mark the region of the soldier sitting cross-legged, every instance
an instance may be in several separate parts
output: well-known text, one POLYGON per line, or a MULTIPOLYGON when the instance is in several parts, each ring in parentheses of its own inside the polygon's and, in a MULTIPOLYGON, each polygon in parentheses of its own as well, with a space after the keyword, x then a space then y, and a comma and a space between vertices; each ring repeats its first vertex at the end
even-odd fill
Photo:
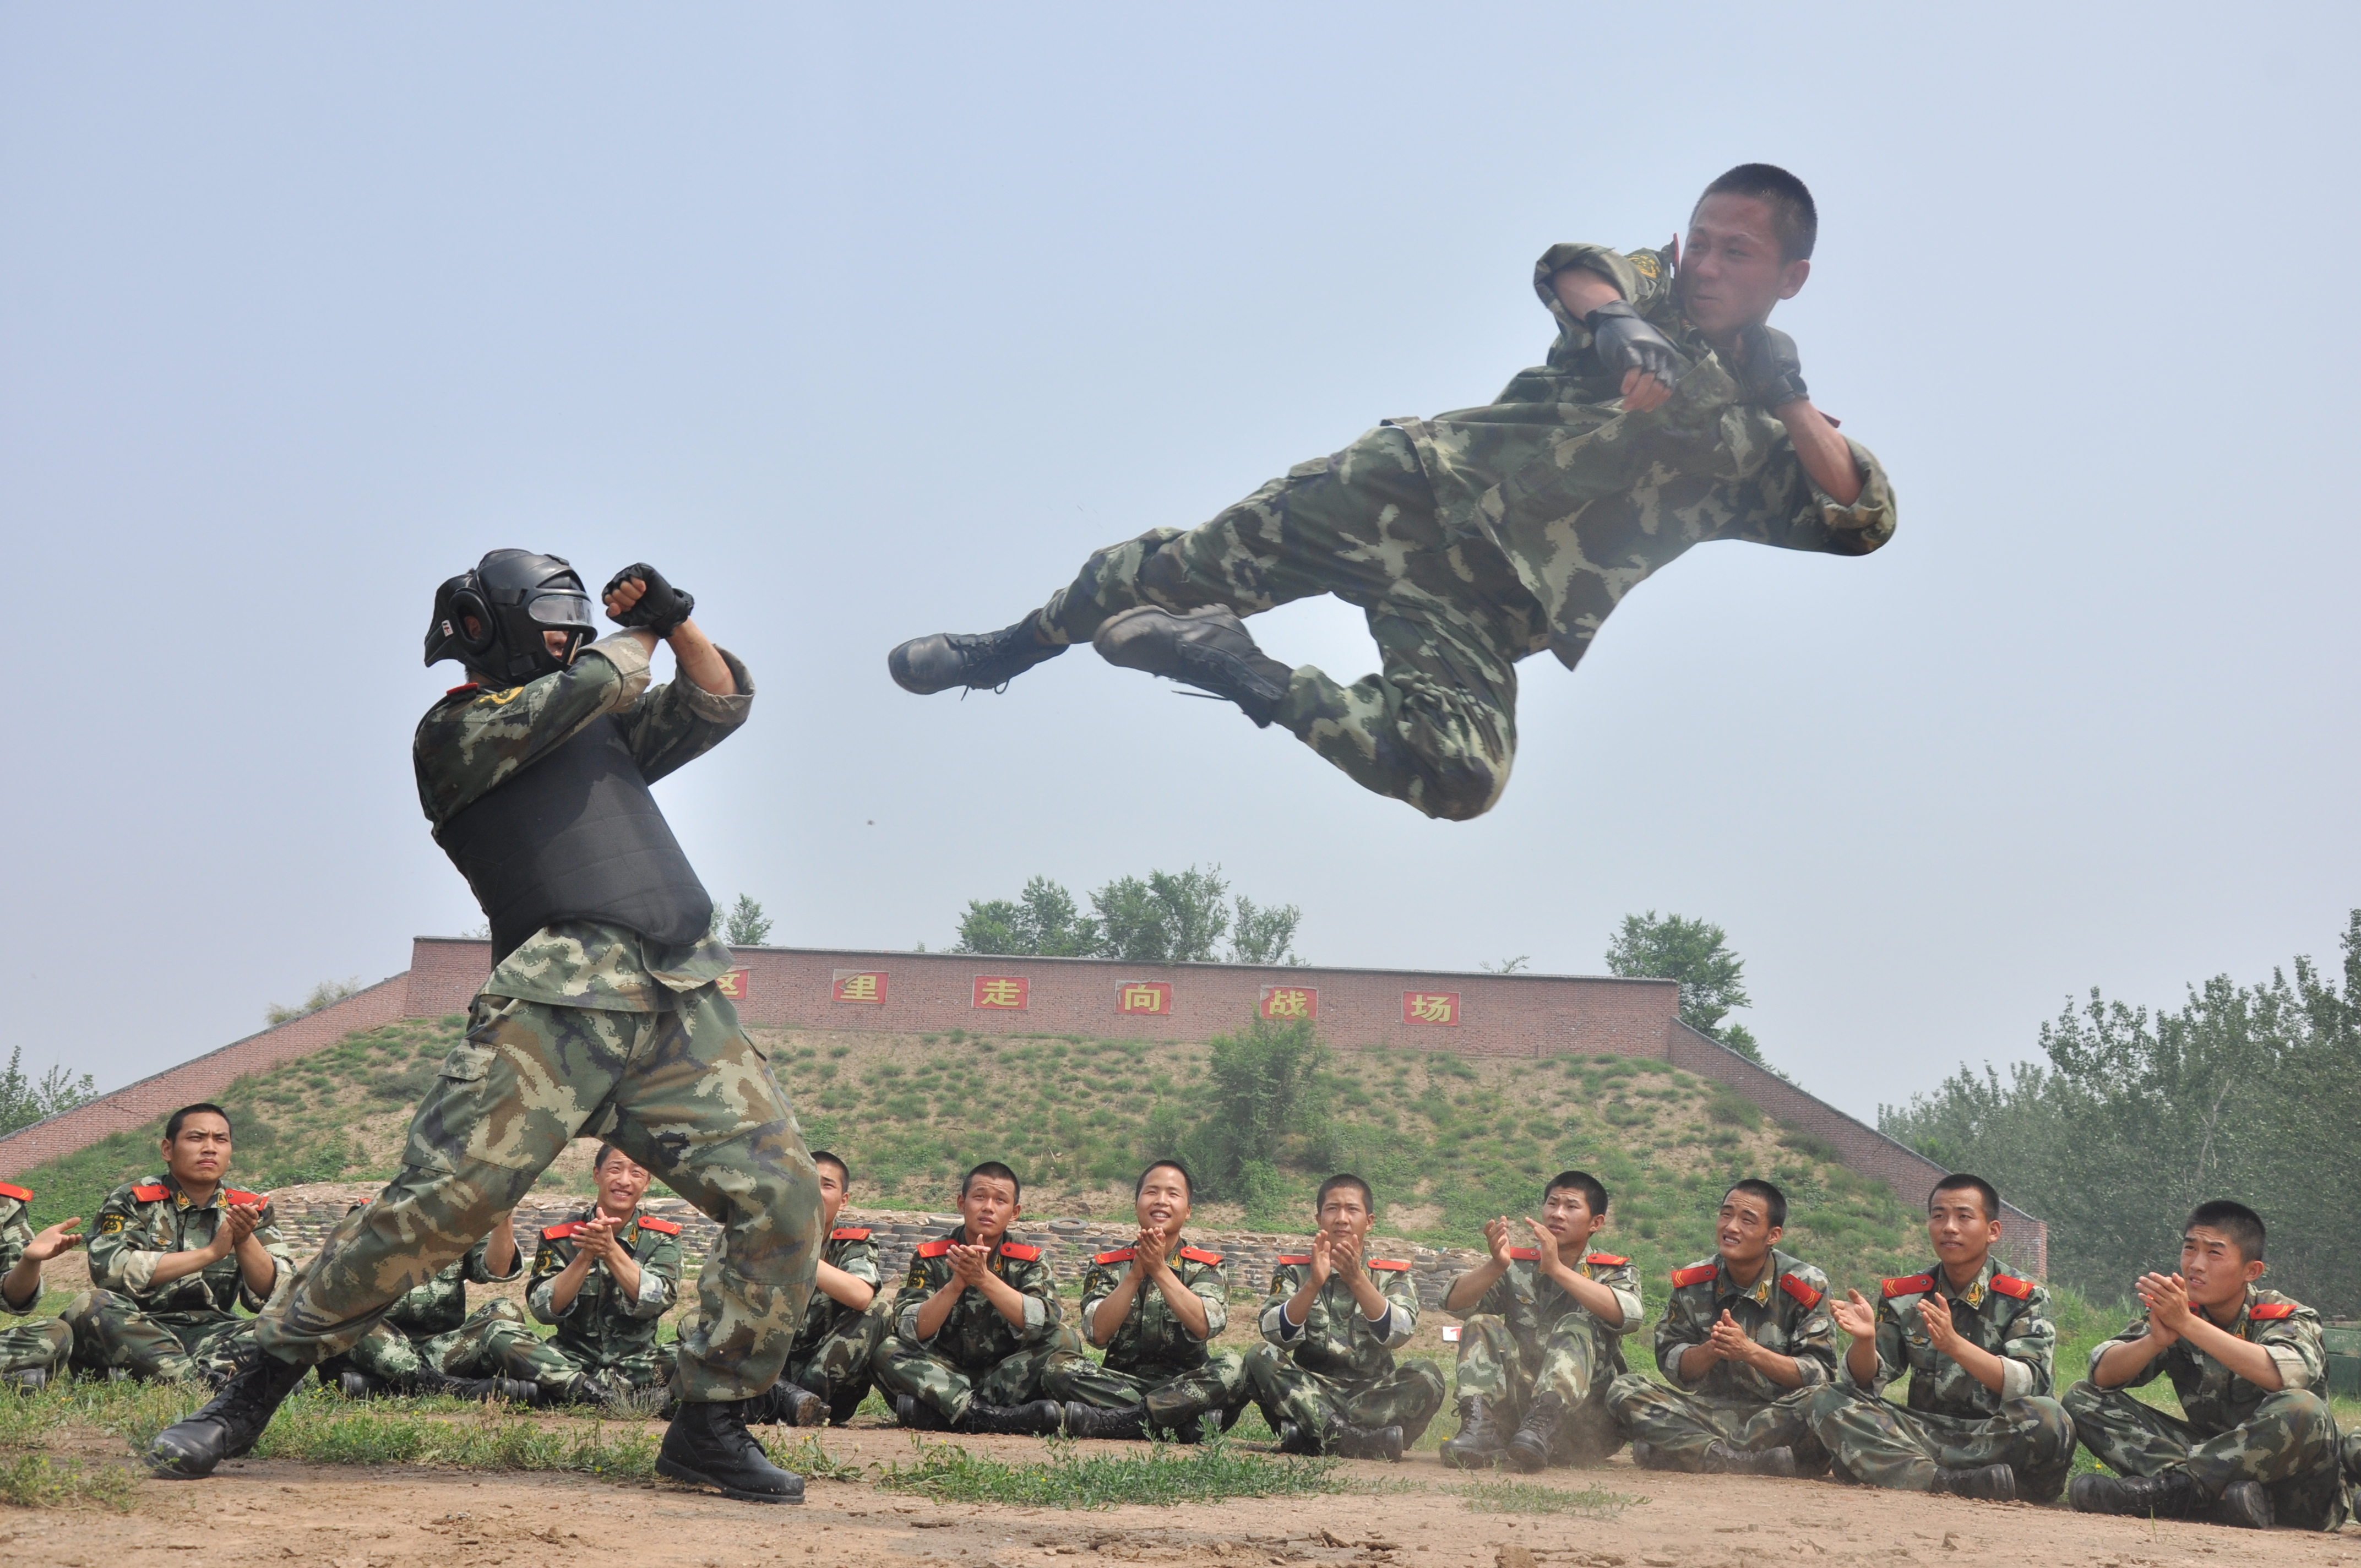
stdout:
POLYGON ((2218 1200, 2199 1205, 2185 1223, 2179 1274, 2145 1274, 2136 1286, 2146 1310, 2141 1320, 2093 1350, 2090 1378, 2069 1388, 2063 1400, 2081 1443, 2117 1474, 2080 1475, 2071 1483, 2070 1502, 2078 1511, 2162 1518, 2203 1519, 2249 1528, 2339 1529, 2348 1516, 2336 1423, 2322 1390, 2326 1365, 2318 1312, 2279 1292, 2260 1288, 2267 1231, 2260 1217, 2244 1204, 2218 1200), (2128 1390, 2152 1381, 2161 1372, 2169 1376, 2184 1416, 2178 1418, 2132 1397, 2128 1390))
POLYGON ((653 1175, 613 1145, 601 1144, 593 1162, 598 1201, 580 1217, 543 1231, 527 1297, 532 1314, 542 1322, 556 1325, 556 1334, 539 1347, 543 1364, 535 1373, 545 1392, 578 1402, 599 1402, 628 1392, 670 1387, 675 1365, 674 1352, 657 1346, 659 1319, 677 1299, 682 1266, 678 1223, 637 1213, 653 1175))
POLYGON ((1242 1410, 1249 1392, 1243 1357, 1235 1351, 1209 1354, 1207 1345, 1227 1323, 1227 1283, 1220 1255, 1188 1245, 1182 1234, 1191 1210, 1191 1178, 1179 1160, 1150 1164, 1136 1183, 1137 1237, 1131 1245, 1096 1255, 1083 1282, 1081 1317, 1083 1334, 1106 1350, 1104 1365, 1076 1352, 1053 1355, 1042 1376, 1049 1397, 1067 1401, 1066 1430, 1072 1436, 1136 1439, 1157 1435, 1198 1442, 1207 1417, 1226 1428, 1242 1410))
POLYGON ((1645 1469, 1787 1475, 1826 1470, 1828 1457, 1810 1430, 1807 1406, 1814 1391, 1832 1381, 1836 1362, 1835 1336, 1823 1272, 1777 1249, 1788 1211, 1784 1194, 1768 1180, 1747 1179, 1728 1190, 1718 1214, 1718 1256, 1672 1272, 1672 1299, 1654 1333, 1657 1365, 1675 1385, 1668 1388, 1635 1373, 1616 1377, 1608 1393, 1609 1407, 1631 1439, 1634 1462, 1645 1469))
POLYGON ((389 1389, 405 1393, 444 1393, 461 1398, 496 1397, 527 1402, 539 1401, 538 1374, 548 1365, 542 1344, 513 1301, 496 1298, 470 1314, 467 1307, 467 1285, 506 1282, 521 1277, 524 1268, 509 1214, 501 1214, 491 1233, 460 1258, 400 1298, 350 1351, 318 1364, 319 1377, 357 1398, 389 1389))
MULTIPOLYGON (((34 1194, 25 1188, 0 1181, 0 1310, 13 1315, 30 1315, 42 1296, 42 1264, 82 1243, 78 1215, 34 1233, 27 1216, 34 1194)), ((50 1377, 66 1371, 73 1344, 73 1332, 60 1319, 47 1319, 0 1330, 0 1382, 33 1390, 45 1387, 50 1377)))
POLYGON ((822 1228, 828 1236, 817 1270, 816 1288, 782 1375, 770 1394, 770 1419, 796 1425, 848 1424, 873 1384, 874 1354, 886 1331, 889 1308, 882 1291, 879 1249, 866 1227, 840 1227, 835 1223, 850 1189, 849 1167, 840 1157, 827 1151, 813 1151, 822 1201, 822 1228))
POLYGON ((1266 1342, 1248 1355, 1246 1367, 1256 1399, 1285 1453, 1396 1460, 1424 1431, 1444 1399, 1443 1378, 1432 1363, 1422 1360, 1396 1363, 1393 1353, 1415 1333, 1419 1306, 1407 1261, 1365 1259, 1364 1247, 1375 1220, 1373 1193, 1359 1177, 1341 1173, 1324 1180, 1314 1201, 1319 1226, 1306 1253, 1279 1256, 1259 1324, 1266 1342))
POLYGON ((1064 1414, 1060 1404, 1041 1398, 1044 1367, 1059 1353, 1082 1354, 1081 1339, 1064 1323, 1053 1276, 1038 1247, 1005 1241, 1005 1233, 1021 1211, 1021 1183, 1010 1167, 987 1161, 971 1170, 961 1183, 959 1202, 963 1223, 948 1234, 918 1245, 894 1306, 894 1329, 878 1352, 874 1376, 881 1390, 892 1398, 901 1425, 926 1430, 1049 1435, 1060 1430, 1064 1414))
POLYGON ((1605 1402, 1609 1385, 1626 1369, 1620 1340, 1641 1328, 1643 1309, 1637 1276, 1627 1257, 1587 1249, 1607 1221, 1609 1194, 1587 1171, 1565 1171, 1551 1179, 1543 1194, 1542 1221, 1523 1220, 1535 1245, 1518 1247, 1505 1215, 1484 1227, 1490 1259, 1455 1280, 1444 1302, 1444 1310, 1466 1315, 1456 1370, 1461 1431, 1442 1447, 1445 1465, 1482 1469, 1502 1460, 1519 1471, 1536 1472, 1553 1461, 1588 1465, 1605 1461, 1624 1441, 1605 1402))

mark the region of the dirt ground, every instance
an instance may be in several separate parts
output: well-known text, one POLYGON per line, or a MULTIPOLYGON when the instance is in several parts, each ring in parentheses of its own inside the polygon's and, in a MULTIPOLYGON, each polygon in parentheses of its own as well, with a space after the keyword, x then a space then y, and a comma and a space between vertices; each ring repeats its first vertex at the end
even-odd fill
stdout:
MULTIPOLYGON (((2009 1564, 2013 1568, 2169 1568, 2236 1563, 2268 1565, 2361 1564, 2361 1526, 2330 1537, 2086 1517, 2055 1508, 1883 1493, 1818 1483, 1641 1474, 1620 1460, 1599 1472, 1553 1471, 1537 1481, 1570 1490, 1597 1485, 1642 1500, 1612 1520, 1474 1512, 1455 1491, 1468 1481, 1424 1454, 1401 1464, 1354 1464, 1344 1474, 1385 1488, 1378 1494, 1085 1512, 922 1502, 865 1485, 814 1482, 802 1508, 751 1506, 667 1485, 617 1485, 581 1478, 235 1462, 206 1484, 140 1482, 133 1512, 0 1510, 0 1564, 109 1568, 154 1563, 294 1563, 351 1568, 458 1568, 579 1562, 640 1568, 794 1564, 966 1568, 1115 1561, 1213 1564, 1389 1563, 1409 1568, 1752 1568, 1766 1564, 2009 1564)), ((908 1457, 908 1437, 880 1426, 829 1432, 830 1453, 869 1464, 908 1457)), ((1041 1452, 1031 1439, 962 1439, 1015 1460, 1041 1452)), ((95 1442, 63 1450, 102 1458, 95 1442)))

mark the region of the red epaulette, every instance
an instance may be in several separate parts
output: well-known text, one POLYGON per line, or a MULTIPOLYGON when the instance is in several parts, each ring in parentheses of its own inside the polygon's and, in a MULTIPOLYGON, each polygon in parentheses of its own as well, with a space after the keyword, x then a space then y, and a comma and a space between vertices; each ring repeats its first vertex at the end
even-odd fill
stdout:
POLYGON ((0 1198, 6 1198, 30 1203, 34 1195, 30 1190, 9 1183, 0 1182, 0 1198))
POLYGON ((864 1227, 840 1227, 831 1231, 830 1241, 859 1241, 868 1239, 871 1234, 871 1229, 864 1227))
POLYGON ((1407 1260, 1370 1260, 1367 1266, 1373 1271, 1407 1272, 1412 1268, 1412 1264, 1407 1260))
POLYGON ((1607 1254, 1602 1252, 1595 1252, 1587 1255, 1586 1261, 1594 1265, 1611 1267, 1620 1267, 1629 1264, 1630 1259, 1626 1256, 1607 1254))
POLYGON ((479 689, 479 683, 468 683, 447 689, 445 695, 445 698, 475 691, 479 689))
POLYGON ((1537 1247, 1532 1248, 1511 1247, 1509 1252, 1511 1259, 1519 1261, 1538 1261, 1542 1254, 1537 1247))
POLYGON ((234 1204, 259 1204, 267 1201, 266 1196, 236 1190, 224 1189, 224 1195, 228 1201, 234 1204))
POLYGON ((1807 1310, 1817 1307, 1824 1294, 1791 1273, 1783 1275, 1779 1280, 1780 1288, 1807 1310))
POLYGON ((2255 1321, 2278 1321, 2291 1317, 2299 1310, 2294 1303, 2265 1303, 2257 1305, 2249 1310, 2249 1319, 2255 1321))
POLYGON ((945 1255, 954 1243, 950 1237, 941 1237, 919 1245, 915 1251, 915 1255, 926 1258, 936 1258, 945 1255))
POLYGON ((1904 1295, 1929 1292, 1934 1288, 1934 1279, 1930 1274, 1921 1274, 1916 1276, 1888 1277, 1882 1280, 1882 1295, 1888 1299, 1904 1295))
POLYGON ((1223 1260, 1223 1255, 1207 1251, 1192 1246, 1183 1246, 1180 1252, 1180 1255, 1184 1258, 1211 1266, 1219 1266, 1223 1260))
POLYGON ((1672 1272, 1671 1278, 1674 1288, 1682 1288, 1712 1279, 1718 1272, 1719 1265, 1708 1263, 1677 1269, 1672 1272))
POLYGON ((2030 1281, 1995 1273, 1991 1281, 1992 1288, 2000 1293, 2019 1299, 2029 1299, 2036 1287, 2030 1281))
POLYGON ((1019 1261, 1029 1262, 1038 1261, 1042 1255, 1038 1246, 1010 1243, 1003 1243, 1000 1248, 1001 1255, 1019 1261))
POLYGON ((150 1202, 161 1201, 169 1196, 169 1189, 162 1183, 135 1185, 130 1191, 132 1196, 137 1201, 150 1202))
POLYGON ((1135 1248, 1126 1247, 1094 1255, 1093 1260, 1094 1264, 1104 1265, 1131 1261, 1135 1255, 1135 1248))
POLYGON ((1312 1260, 1311 1255, 1279 1255, 1275 1260, 1279 1266, 1309 1266, 1312 1260))
POLYGON ((575 1234, 580 1228, 581 1222, 570 1222, 544 1228, 540 1234, 544 1242, 566 1239, 575 1234))
POLYGON ((682 1227, 679 1223, 652 1217, 642 1217, 637 1222, 642 1229, 653 1231, 665 1235, 676 1236, 681 1234, 682 1227))

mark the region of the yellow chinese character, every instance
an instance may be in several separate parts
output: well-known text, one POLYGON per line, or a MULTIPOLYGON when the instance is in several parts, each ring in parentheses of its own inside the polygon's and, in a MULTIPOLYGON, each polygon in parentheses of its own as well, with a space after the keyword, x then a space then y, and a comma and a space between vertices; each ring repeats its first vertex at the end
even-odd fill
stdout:
POLYGON ((872 1002, 878 1000, 878 981, 880 977, 873 973, 864 973, 847 977, 841 983, 839 990, 839 998, 843 1001, 872 1002))
POLYGON ((1154 985, 1142 983, 1125 987, 1122 995, 1120 1011, 1155 1013, 1160 1012, 1160 998, 1159 991, 1154 985))
POLYGON ((1414 993, 1411 999, 1411 1016, 1419 1021, 1433 1024, 1448 1024, 1453 1022, 1453 997, 1448 993, 1414 993))
POLYGON ((1022 999, 1022 989, 1019 981, 1008 979, 984 980, 980 986, 979 1005, 992 1007, 1015 1007, 1020 1005, 1022 999))
POLYGON ((1299 990, 1280 990, 1271 992, 1266 1016, 1275 1019, 1304 1017, 1308 1015, 1308 997, 1305 992, 1299 990))

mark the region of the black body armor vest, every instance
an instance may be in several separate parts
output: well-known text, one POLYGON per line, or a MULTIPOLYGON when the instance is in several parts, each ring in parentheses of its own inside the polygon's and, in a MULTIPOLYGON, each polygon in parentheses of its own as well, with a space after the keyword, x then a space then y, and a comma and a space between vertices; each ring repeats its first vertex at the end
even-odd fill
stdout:
POLYGON ((478 897, 490 926, 496 966, 544 926, 566 918, 596 919, 622 926, 661 944, 678 946, 699 942, 710 928, 714 906, 662 814, 613 715, 602 715, 550 752, 456 814, 434 835, 478 897))

